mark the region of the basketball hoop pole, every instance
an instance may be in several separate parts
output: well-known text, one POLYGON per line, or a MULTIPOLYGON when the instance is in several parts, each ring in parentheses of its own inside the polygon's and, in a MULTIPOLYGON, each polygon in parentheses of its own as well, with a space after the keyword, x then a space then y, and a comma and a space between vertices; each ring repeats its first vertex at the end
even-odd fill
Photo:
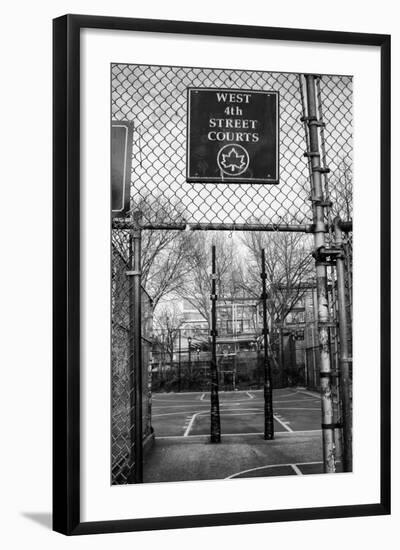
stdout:
POLYGON ((215 254, 216 248, 214 244, 212 247, 212 264, 211 287, 211 340, 212 344, 211 371, 211 423, 211 443, 219 443, 221 440, 220 415, 219 407, 218 384, 217 358, 216 355, 216 338, 217 334, 216 323, 216 303, 217 299, 216 290, 216 261, 215 254))
POLYGON ((265 266, 265 250, 262 248, 262 269, 261 273, 262 285, 262 293, 261 297, 263 306, 263 324, 264 346, 264 439, 269 440, 274 439, 274 426, 272 396, 272 383, 271 368, 268 351, 268 338, 267 309, 266 275, 265 266))

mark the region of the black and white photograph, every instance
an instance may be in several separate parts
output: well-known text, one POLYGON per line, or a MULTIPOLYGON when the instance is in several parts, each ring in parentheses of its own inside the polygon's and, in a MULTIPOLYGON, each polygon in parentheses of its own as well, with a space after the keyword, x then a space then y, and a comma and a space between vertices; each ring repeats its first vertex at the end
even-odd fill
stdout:
POLYGON ((394 419, 400 416, 400 369, 392 367, 400 325, 400 246, 400 185, 390 184, 400 144, 400 30, 394 0, 364 4, 339 0, 326 6, 313 0, 274 2, 227 0, 128 2, 124 0, 8 2, 3 11, 3 136, 2 347, 2 549, 40 550, 133 548, 141 550, 242 550, 251 545, 298 550, 395 549, 400 527, 400 432, 394 419))
POLYGON ((353 475, 352 359, 353 249, 353 77, 348 74, 310 74, 200 67, 142 65, 116 62, 111 64, 111 290, 111 361, 111 485, 333 474, 353 475))

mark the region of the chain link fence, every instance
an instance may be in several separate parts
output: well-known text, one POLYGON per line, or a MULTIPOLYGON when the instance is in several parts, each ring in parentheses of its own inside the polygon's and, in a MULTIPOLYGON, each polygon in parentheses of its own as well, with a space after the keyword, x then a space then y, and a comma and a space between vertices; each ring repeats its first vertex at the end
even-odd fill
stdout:
MULTIPOLYGON (((152 375, 152 391, 156 393, 163 392, 205 392, 210 391, 210 372, 211 352, 210 329, 195 330, 189 347, 187 341, 187 336, 179 337, 179 328, 171 338, 167 338, 163 330, 153 330, 152 375)), ((264 364, 264 356, 265 352, 261 328, 255 333, 234 338, 231 331, 225 335, 220 322, 217 322, 219 340, 217 347, 217 359, 219 382, 219 389, 223 391, 246 390, 255 390, 263 388, 264 364)), ((279 345, 273 345, 269 352, 273 362, 272 376, 275 388, 283 387, 282 367, 279 363, 279 345)), ((180 331, 187 335, 190 330, 184 329, 180 331)), ((270 338, 274 341, 275 332, 270 338)))
MULTIPOLYGON (((112 283, 111 306, 112 310, 111 329, 112 346, 111 357, 112 394, 111 405, 111 440, 112 484, 119 484, 128 483, 134 466, 134 434, 135 426, 134 417, 135 403, 134 372, 135 366, 132 361, 131 352, 130 306, 132 308, 130 286, 131 282, 127 274, 130 263, 130 237, 128 231, 112 230, 112 283)), ((141 295, 142 317, 142 374, 143 386, 142 391, 143 415, 142 419, 144 440, 151 435, 151 361, 152 339, 152 306, 151 299, 143 288, 141 295)))
MULTIPOLYGON (((303 154, 306 150, 304 133, 302 100, 304 83, 298 74, 198 68, 112 64, 112 120, 128 120, 134 122, 134 139, 132 155, 132 184, 131 193, 133 206, 141 209, 143 216, 143 227, 164 224, 171 226, 183 224, 246 224, 299 225, 312 223, 308 163, 303 154), (230 88, 279 91, 280 112, 280 185, 190 183, 186 182, 187 87, 230 88)), ((351 192, 352 136, 351 132, 352 112, 352 78, 343 76, 322 76, 319 85, 319 96, 325 127, 320 130, 326 164, 331 170, 326 186, 330 179, 335 207, 347 220, 351 214, 351 195, 346 199, 342 197, 343 188, 351 192)))
MULTIPOLYGON (((305 114, 305 82, 301 74, 221 69, 118 64, 111 64, 112 95, 111 99, 112 119, 118 121, 132 121, 134 127, 131 184, 131 209, 140 211, 142 229, 233 229, 309 231, 313 223, 310 159, 303 154, 309 150, 305 114), (280 181, 278 185, 227 183, 186 183, 187 87, 228 88, 279 92, 279 107, 280 181)), ((129 282, 126 272, 129 267, 130 251, 129 232, 114 219, 112 233, 112 484, 129 483, 133 466, 134 394, 132 369, 136 368, 130 357, 129 322, 129 282)), ((350 222, 353 214, 352 198, 352 79, 348 76, 322 75, 316 82, 318 116, 325 123, 319 127, 321 162, 327 170, 322 173, 325 198, 332 205, 325 208, 326 223, 330 227, 335 216, 350 222)), ((165 351, 152 345, 152 304, 144 290, 142 295, 143 397, 143 433, 145 437, 151 436, 151 388, 161 391, 207 390, 209 386, 209 352, 203 349, 201 357, 174 357, 168 362, 165 358, 165 351), (193 364, 197 359, 199 378, 193 379, 193 364)), ((241 388, 256 387, 260 382, 263 350, 247 350, 234 362, 222 356, 220 382, 229 389, 239 381, 238 372, 242 373, 241 388), (237 374, 234 382, 231 374, 235 369, 237 374)), ((310 329, 309 341, 305 345, 305 375, 308 386, 314 389, 319 387, 319 348, 315 307, 311 306, 308 322, 310 329)), ((348 314, 351 321, 352 289, 352 234, 347 234, 346 259, 348 314)), ((283 360, 281 338, 279 334, 276 339, 276 357, 275 388, 284 382, 278 366, 283 360)), ((333 243, 333 231, 327 235, 333 243)))

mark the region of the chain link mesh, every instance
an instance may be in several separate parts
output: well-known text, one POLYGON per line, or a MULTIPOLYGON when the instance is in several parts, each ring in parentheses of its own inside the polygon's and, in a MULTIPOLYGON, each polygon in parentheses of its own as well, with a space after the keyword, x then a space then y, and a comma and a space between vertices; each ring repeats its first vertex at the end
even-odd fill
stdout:
MULTIPOLYGON (((141 211, 143 229, 160 226, 171 228, 188 224, 203 224, 265 226, 302 226, 313 223, 309 160, 304 154, 308 148, 307 127, 300 118, 306 114, 304 105, 305 87, 304 78, 298 74, 220 69, 113 64, 111 69, 112 93, 112 120, 128 120, 134 123, 131 184, 131 209, 141 211), (280 184, 276 185, 221 183, 186 183, 187 87, 229 88, 279 91, 280 184)), ((119 229, 115 223, 112 232, 112 484, 129 483, 133 468, 134 398, 132 363, 129 356, 129 282, 126 272, 130 264, 129 230, 119 229)), ((332 201, 332 207, 324 209, 329 225, 337 214, 342 220, 352 221, 352 78, 345 76, 322 75, 316 82, 318 114, 324 125, 319 128, 322 166, 330 169, 329 174, 322 174, 326 199, 332 201)), ((195 360, 204 361, 203 378, 193 381, 192 358, 171 359, 168 371, 161 366, 163 352, 155 346, 154 364, 159 364, 154 373, 153 385, 160 390, 192 389, 193 384, 205 390, 209 387, 209 359, 200 356, 195 360)), ((143 432, 146 437, 151 434, 151 400, 152 306, 148 294, 142 293, 143 402, 143 432)), ((319 348, 314 305, 310 307, 311 340, 306 345, 307 378, 309 387, 319 389, 319 348)), ((351 322, 352 285, 351 268, 352 240, 350 235, 346 244, 346 286, 348 297, 348 314, 351 322)), ((259 357, 249 379, 257 382, 259 357)))
MULTIPOLYGON (((130 254, 129 231, 112 230, 112 293, 111 297, 112 319, 112 336, 111 371, 112 375, 111 424, 112 484, 121 484, 128 483, 134 466, 134 428, 135 390, 133 380, 135 367, 130 359, 130 281, 127 273, 130 263, 130 254)), ((151 375, 150 367, 151 361, 152 307, 151 300, 147 293, 142 289, 141 297, 142 305, 142 373, 143 385, 142 392, 143 414, 143 437, 149 436, 151 432, 151 375)))
MULTIPOLYGON (((312 210, 309 201, 309 178, 307 160, 302 156, 305 151, 303 126, 301 121, 302 109, 298 75, 290 73, 279 73, 218 69, 112 64, 112 116, 114 120, 134 121, 134 139, 132 155, 132 167, 131 194, 134 207, 139 207, 143 213, 143 226, 155 224, 209 223, 228 224, 306 224, 312 222, 312 210), (187 87, 220 87, 278 91, 280 95, 280 185, 186 183, 186 149, 187 87)), ((320 93, 324 106, 324 114, 327 161, 332 171, 332 182, 338 181, 343 187, 351 173, 351 120, 351 77, 323 76, 321 80, 320 93)), ((340 210, 346 210, 341 199, 340 210)))
POLYGON ((352 118, 352 78, 341 76, 325 76, 317 81, 317 88, 320 117, 326 125, 320 130, 322 155, 324 164, 331 171, 325 176, 326 182, 326 198, 332 201, 331 212, 333 216, 340 216, 343 221, 352 221, 353 213, 352 173, 353 153, 352 118))

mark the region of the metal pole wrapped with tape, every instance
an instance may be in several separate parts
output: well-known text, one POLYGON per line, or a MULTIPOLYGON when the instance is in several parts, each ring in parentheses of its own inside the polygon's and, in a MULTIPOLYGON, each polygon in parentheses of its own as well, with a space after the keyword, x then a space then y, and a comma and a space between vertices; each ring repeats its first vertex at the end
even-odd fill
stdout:
POLYGON ((332 376, 329 343, 329 324, 330 318, 328 305, 327 284, 326 240, 325 236, 327 229, 325 222, 325 205, 321 174, 328 169, 321 166, 321 157, 319 149, 319 141, 318 128, 322 123, 317 116, 315 85, 316 75, 306 75, 307 103, 308 115, 306 119, 309 130, 309 149, 306 153, 310 160, 312 188, 311 193, 314 227, 314 253, 316 269, 316 279, 318 310, 318 331, 320 350, 320 376, 322 419, 323 447, 323 454, 324 472, 333 474, 336 470, 335 430, 332 387, 332 376))
POLYGON ((130 280, 129 285, 129 336, 130 390, 130 412, 131 463, 134 460, 134 481, 137 483, 143 483, 143 437, 142 414, 142 393, 143 389, 142 370, 142 349, 141 326, 141 237, 140 216, 140 212, 134 212, 132 218, 132 224, 130 236, 130 271, 126 272, 130 280))
POLYGON ((274 439, 274 434, 272 394, 272 382, 271 367, 268 350, 268 340, 269 334, 267 318, 267 300, 266 281, 265 258, 265 250, 262 248, 262 268, 261 272, 262 286, 262 294, 261 296, 263 308, 263 324, 264 346, 264 439, 269 440, 274 439))
MULTIPOLYGON (((346 308, 345 274, 344 257, 344 253, 336 260, 337 276, 338 318, 339 322, 340 356, 339 354, 340 375, 339 380, 341 407, 343 430, 343 470, 348 472, 352 470, 352 415, 351 392, 351 378, 350 369, 351 359, 349 354, 348 337, 348 324, 346 308)), ((335 233, 335 243, 337 247, 343 249, 342 231, 340 227, 340 217, 334 219, 335 233)))
POLYGON ((211 437, 210 439, 212 443, 219 443, 221 440, 220 415, 219 405, 218 384, 218 376, 216 350, 216 343, 217 331, 216 326, 217 322, 216 311, 216 303, 217 299, 216 290, 216 269, 215 244, 212 247, 212 264, 211 287, 211 353, 211 366, 210 370, 211 378, 211 437))

